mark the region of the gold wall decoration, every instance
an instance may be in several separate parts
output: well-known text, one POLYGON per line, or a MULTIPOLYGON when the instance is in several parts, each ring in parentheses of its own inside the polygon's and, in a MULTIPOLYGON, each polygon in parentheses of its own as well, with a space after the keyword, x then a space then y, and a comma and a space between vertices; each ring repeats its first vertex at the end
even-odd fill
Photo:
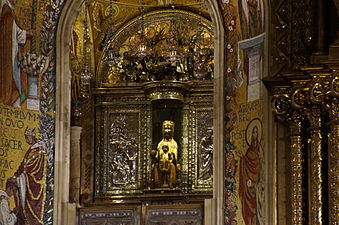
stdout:
POLYGON ((194 204, 164 205, 166 204, 150 205, 146 204, 141 206, 134 206, 95 208, 90 208, 80 209, 79 216, 79 224, 95 225, 99 224, 126 225, 139 225, 143 224, 154 225, 171 225, 175 224, 182 225, 200 225, 204 224, 204 212, 202 204, 194 204))
MULTIPOLYGON (((100 88, 92 89, 95 101, 95 126, 94 130, 95 142, 95 171, 94 202, 98 203, 110 201, 137 202, 163 196, 176 196, 179 192, 181 196, 192 196, 196 195, 207 196, 212 193, 213 149, 213 134, 207 130, 213 131, 213 112, 212 108, 213 98, 213 83, 205 80, 204 84, 192 84, 182 100, 168 98, 156 99, 150 98, 142 85, 136 86, 122 86, 113 88, 100 88), (171 101, 181 102, 182 108, 173 110, 182 110, 181 118, 175 123, 174 130, 176 134, 174 138, 177 144, 175 168, 175 173, 176 180, 171 180, 172 170, 169 174, 168 179, 156 179, 164 176, 156 176, 155 167, 161 169, 161 165, 155 162, 160 153, 165 154, 164 150, 159 151, 158 141, 154 142, 155 132, 162 132, 153 125, 164 121, 155 121, 154 112, 157 101, 165 102, 167 108, 171 101), (204 163, 200 160, 206 155, 204 163), (155 151, 159 153, 155 155, 151 153, 155 151)), ((166 109, 162 109, 157 113, 166 113, 166 109)))
POLYGON ((139 207, 118 207, 120 208, 115 207, 115 208, 110 209, 104 208, 106 209, 81 209, 79 213, 79 223, 82 224, 92 225, 103 224, 117 224, 140 225, 141 221, 140 220, 141 208, 139 207))
POLYGON ((213 34, 210 21, 196 14, 181 10, 163 10, 148 13, 131 21, 125 25, 114 34, 105 48, 103 56, 98 66, 97 77, 97 83, 103 86, 113 86, 117 83, 132 82, 146 82, 164 80, 178 80, 182 81, 193 80, 209 80, 213 78, 213 34), (114 54, 115 60, 108 65, 105 61, 109 54, 114 54), (143 55, 139 53, 141 44, 143 47, 143 55))
POLYGON ((307 216, 310 224, 334 224, 338 222, 338 217, 335 212, 338 212, 334 205, 335 204, 335 195, 338 191, 337 178, 333 177, 333 171, 338 171, 337 165, 338 159, 335 153, 337 146, 336 142, 333 138, 336 134, 336 126, 339 117, 337 112, 337 99, 338 93, 337 84, 338 74, 332 65, 326 65, 320 66, 306 67, 293 73, 283 75, 279 78, 266 78, 265 81, 270 88, 273 95, 273 102, 274 111, 278 119, 289 121, 291 130, 290 132, 291 138, 290 150, 291 160, 291 208, 290 212, 291 218, 291 224, 304 224, 307 216), (328 202, 325 202, 324 191, 328 186, 329 195, 328 202), (324 160, 328 160, 328 174, 323 174, 326 161, 324 160), (325 204, 329 204, 329 215, 326 214, 325 204), (309 208, 306 209, 305 201, 308 201, 309 208), (329 138, 327 142, 324 138, 327 134, 329 138), (309 186, 307 190, 305 186, 306 181, 309 186), (325 124, 329 117, 331 122, 325 124))
POLYGON ((85 3, 74 26, 71 49, 72 79, 72 124, 81 127, 81 174, 79 203, 85 206, 106 203, 137 203, 167 197, 172 201, 178 194, 183 199, 192 196, 200 202, 207 197, 211 197, 213 184, 212 174, 213 142, 212 130, 213 126, 213 75, 214 59, 212 23, 208 19, 204 1, 187 0, 171 1, 145 1, 142 5, 140 1, 120 1, 92 0, 85 3), (155 140, 160 132, 156 131, 154 111, 160 101, 169 104, 181 102, 175 110, 180 111, 175 127, 177 133, 174 139, 178 145, 178 152, 176 165, 177 181, 172 183, 168 180, 156 186, 151 172, 153 167, 151 154, 159 140, 155 140), (83 93, 84 83, 81 79, 81 67, 90 65, 96 77, 88 83, 85 97, 83 93), (142 40, 147 42, 148 54, 141 57, 137 53, 142 40), (114 49, 113 61, 106 60, 107 53, 114 49), (88 43, 84 43, 84 30, 87 26, 88 43), (84 60, 84 53, 88 53, 87 64, 84 60), (207 160, 201 162, 201 156, 206 156, 207 160), (85 51, 84 44, 88 47, 85 51), (141 38, 143 31, 145 36, 141 38))
POLYGON ((146 207, 145 220, 145 224, 153 225, 164 224, 168 225, 173 224, 189 224, 200 225, 204 224, 203 221, 203 211, 202 206, 197 204, 187 205, 183 204, 183 205, 174 206, 174 205, 152 206, 146 207))
POLYGON ((304 65, 309 62, 309 58, 312 53, 310 46, 313 46, 314 37, 312 24, 314 24, 314 17, 312 9, 312 1, 308 0, 296 1, 280 0, 272 2, 271 9, 273 13, 271 15, 270 38, 270 51, 272 55, 269 63, 271 76, 279 76, 284 73, 294 70, 304 65))

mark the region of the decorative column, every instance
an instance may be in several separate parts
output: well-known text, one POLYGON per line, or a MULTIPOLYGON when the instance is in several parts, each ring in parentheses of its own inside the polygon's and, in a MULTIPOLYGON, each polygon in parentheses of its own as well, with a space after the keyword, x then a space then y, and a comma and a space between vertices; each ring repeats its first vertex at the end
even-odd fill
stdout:
MULTIPOLYGON (((291 173, 291 212, 291 225, 303 225, 305 214, 303 203, 303 193, 304 195, 303 186, 303 181, 304 173, 303 175, 304 161, 303 154, 305 146, 302 139, 302 133, 303 117, 300 110, 296 109, 293 109, 291 100, 290 96, 291 90, 288 88, 282 88, 274 90, 277 94, 274 96, 273 103, 274 108, 273 109, 278 119, 287 121, 289 123, 290 133, 290 145, 291 161, 290 165, 291 173)), ((296 102, 294 101, 293 105, 296 106, 296 102)))
POLYGON ((339 225, 339 175, 338 177, 339 171, 339 104, 337 98, 336 101, 331 104, 329 111, 330 116, 330 120, 329 124, 330 128, 330 132, 328 135, 329 144, 328 149, 328 178, 329 184, 328 182, 329 202, 329 225, 339 225))
MULTIPOLYGON (((292 187, 291 206, 292 224, 300 224, 321 225, 326 224, 335 225, 339 225, 339 109, 339 38, 335 43, 330 46, 329 53, 326 61, 322 60, 323 65, 319 62, 315 65, 310 65, 291 70, 274 77, 264 78, 263 80, 273 94, 273 109, 278 119, 282 117, 290 120, 291 133, 291 153, 292 187), (300 121, 292 118, 288 118, 288 114, 293 115, 289 112, 300 112, 306 123, 300 123, 300 121), (300 130, 304 130, 303 126, 307 126, 309 132, 308 143, 303 143, 304 139, 300 139, 302 135, 300 130), (308 150, 308 163, 309 167, 308 174, 302 168, 303 164, 302 160, 307 159, 305 155, 300 155, 308 150), (306 196, 301 187, 303 186, 301 182, 307 180, 309 196, 306 196), (324 157, 328 160, 328 172, 323 171, 327 166, 327 162, 323 163, 324 157), (309 205, 307 211, 302 207, 302 202, 309 205), (328 141, 321 136, 328 135, 328 141), (326 121, 329 128, 329 130, 324 126, 326 121), (304 150, 303 144, 309 148, 304 150), (282 102, 286 104, 276 104, 282 102), (327 120, 329 115, 330 121, 327 120), (307 222, 304 218, 308 218, 307 222)), ((318 34, 317 52, 313 55, 321 54, 323 48, 323 29, 318 34)), ((323 18, 322 20, 324 2, 317 2, 320 13, 318 23, 323 24, 323 18)), ((337 10, 339 13, 339 0, 335 0, 337 10)))
POLYGON ((290 120, 290 129, 291 137, 290 135, 291 144, 290 149, 291 147, 291 180, 292 178, 291 186, 292 190, 291 191, 291 199, 292 225, 302 225, 304 220, 303 199, 303 166, 304 168, 303 152, 304 144, 303 144, 301 135, 302 133, 302 123, 300 114, 294 112, 290 120))
POLYGON ((319 225, 323 224, 322 214, 323 198, 322 189, 323 191, 322 185, 323 181, 322 174, 322 147, 321 124, 321 114, 319 106, 315 106, 310 108, 311 110, 309 118, 310 122, 310 137, 309 142, 310 164, 310 181, 309 179, 310 185, 310 196, 309 194, 310 202, 310 213, 309 224, 314 225, 319 225))

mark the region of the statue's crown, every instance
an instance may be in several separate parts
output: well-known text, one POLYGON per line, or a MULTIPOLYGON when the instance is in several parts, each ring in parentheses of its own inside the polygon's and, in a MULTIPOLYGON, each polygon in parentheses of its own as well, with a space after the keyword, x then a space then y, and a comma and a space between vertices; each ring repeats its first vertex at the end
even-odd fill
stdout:
POLYGON ((163 126, 169 125, 173 127, 174 127, 174 122, 172 121, 166 120, 163 122, 163 126))

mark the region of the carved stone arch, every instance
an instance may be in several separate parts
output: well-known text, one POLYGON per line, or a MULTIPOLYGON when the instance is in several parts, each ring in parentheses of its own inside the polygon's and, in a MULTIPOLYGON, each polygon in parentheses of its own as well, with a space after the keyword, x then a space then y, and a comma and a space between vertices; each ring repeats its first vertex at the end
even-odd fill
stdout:
MULTIPOLYGON (((55 178, 54 211, 53 224, 59 225, 64 224, 76 224, 76 204, 69 202, 69 187, 70 171, 71 167, 70 163, 71 141, 71 76, 69 54, 70 56, 70 48, 73 26, 83 4, 85 0, 70 0, 65 3, 60 17, 57 31, 56 54, 56 120, 55 161, 55 178)), ((214 70, 214 85, 215 89, 214 94, 214 131, 215 135, 214 146, 215 152, 213 161, 214 163, 214 176, 212 208, 210 218, 212 219, 210 224, 216 225, 220 225, 224 223, 224 199, 223 195, 224 191, 224 127, 224 66, 225 58, 224 51, 225 39, 225 34, 222 17, 217 0, 207 0, 208 6, 214 27, 215 39, 215 46, 214 57, 215 61, 214 70)))

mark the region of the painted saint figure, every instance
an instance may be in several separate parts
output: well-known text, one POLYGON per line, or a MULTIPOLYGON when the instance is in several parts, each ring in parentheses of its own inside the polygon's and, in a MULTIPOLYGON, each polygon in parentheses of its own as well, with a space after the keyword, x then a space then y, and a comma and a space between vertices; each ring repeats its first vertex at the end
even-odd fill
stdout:
POLYGON ((177 180, 177 173, 179 169, 179 165, 177 161, 178 159, 178 147, 177 142, 173 139, 174 135, 174 121, 163 121, 162 129, 163 139, 158 143, 157 150, 151 152, 151 157, 153 158, 152 169, 152 179, 155 187, 169 187, 171 188, 176 186, 177 180))
POLYGON ((22 49, 22 45, 26 44, 27 37, 29 36, 28 32, 24 30, 19 27, 16 21, 16 17, 14 11, 14 7, 17 1, 18 0, 1 0, 0 13, 0 85, 0 103, 11 106, 21 107, 21 104, 25 101, 27 92, 27 77, 23 75, 19 65, 19 54, 21 54, 22 49))
MULTIPOLYGON (((242 213, 244 221, 246 225, 258 225, 257 220, 257 186, 259 181, 260 175, 260 160, 259 153, 261 146, 259 135, 259 130, 256 124, 252 129, 251 138, 249 146, 245 154, 243 155, 238 151, 240 157, 239 186, 239 195, 242 205, 242 213)), ((250 129, 249 127, 246 129, 250 129)))
POLYGON ((38 225, 43 224, 43 220, 44 204, 46 196, 46 177, 47 161, 44 142, 38 142, 36 138, 36 133, 35 129, 32 130, 27 127, 24 134, 26 141, 30 146, 27 151, 19 167, 12 177, 7 182, 8 184, 12 184, 18 188, 14 196, 18 213, 17 214, 18 220, 17 225, 38 225))

